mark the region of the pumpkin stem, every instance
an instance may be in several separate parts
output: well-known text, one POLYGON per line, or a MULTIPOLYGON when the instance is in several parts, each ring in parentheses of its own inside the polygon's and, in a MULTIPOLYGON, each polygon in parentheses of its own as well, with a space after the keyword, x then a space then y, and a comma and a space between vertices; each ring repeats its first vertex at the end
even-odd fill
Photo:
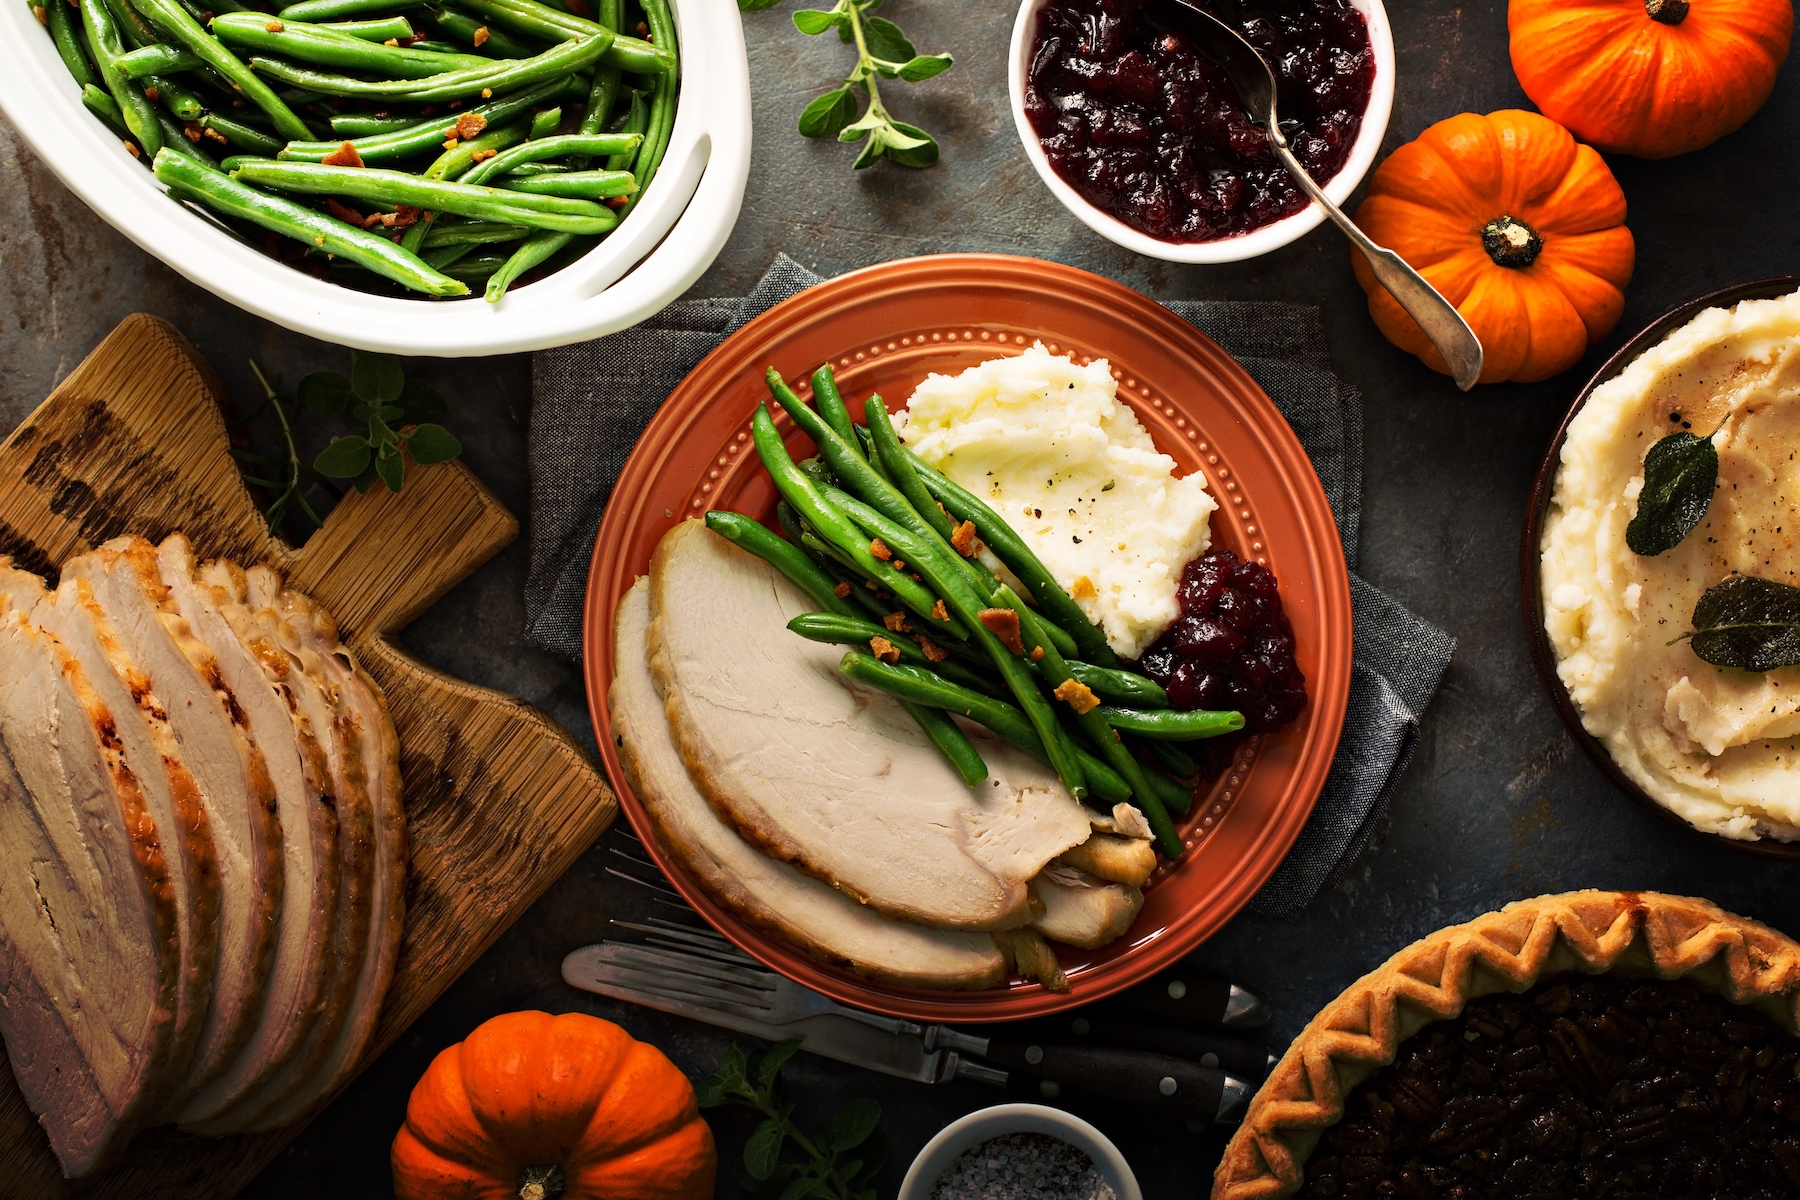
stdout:
POLYGON ((1646 12, 1652 20, 1671 26, 1679 25, 1690 12, 1690 0, 1645 0, 1646 12))
POLYGON ((1544 244, 1540 235, 1527 224, 1508 215, 1503 215, 1488 223, 1481 231, 1483 247, 1496 265, 1517 268, 1529 267, 1541 253, 1544 244))
POLYGON ((566 1189, 566 1180, 559 1166, 552 1165, 545 1167, 525 1167, 518 1176, 518 1200, 556 1200, 566 1189))

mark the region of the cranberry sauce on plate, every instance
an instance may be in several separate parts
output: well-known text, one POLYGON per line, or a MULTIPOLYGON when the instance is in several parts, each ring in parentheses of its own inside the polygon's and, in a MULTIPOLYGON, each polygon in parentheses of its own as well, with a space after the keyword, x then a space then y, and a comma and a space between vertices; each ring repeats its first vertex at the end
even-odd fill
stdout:
MULTIPOLYGON (((1151 0, 1051 0, 1040 12, 1025 97, 1026 113, 1055 172, 1092 204, 1156 239, 1186 244, 1244 234, 1303 209, 1307 196, 1273 157, 1261 128, 1251 121, 1222 70, 1198 53, 1181 33, 1159 31, 1145 18, 1151 0)), ((1283 130, 1296 157, 1320 186, 1338 174, 1348 157, 1368 105, 1374 73, 1374 56, 1365 19, 1347 0, 1200 0, 1201 5, 1240 31, 1276 69, 1283 130)))

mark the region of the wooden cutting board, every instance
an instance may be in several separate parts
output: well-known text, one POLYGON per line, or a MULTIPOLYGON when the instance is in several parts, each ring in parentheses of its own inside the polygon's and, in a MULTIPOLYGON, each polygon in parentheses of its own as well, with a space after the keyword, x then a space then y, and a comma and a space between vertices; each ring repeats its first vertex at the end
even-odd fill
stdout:
MULTIPOLYGON (((232 460, 218 398, 224 393, 209 365, 171 325, 141 313, 126 319, 0 448, 0 552, 55 581, 60 562, 127 532, 156 540, 178 530, 190 536, 198 556, 270 563, 332 611, 358 659, 385 690, 399 735, 411 849, 404 939, 398 969, 365 1065, 398 1037, 610 824, 617 810, 614 794, 585 752, 556 723, 516 699, 445 676, 408 657, 391 639, 396 633, 518 535, 517 521, 460 462, 409 470, 405 491, 347 495, 301 550, 272 539, 232 460)), ((45 1137, 7 1070, 0 1072, 0 1198, 106 1197, 217 1200, 234 1195, 277 1155, 298 1129, 225 1139, 200 1138, 165 1127, 139 1134, 120 1165, 78 1184, 64 1181, 45 1137)))

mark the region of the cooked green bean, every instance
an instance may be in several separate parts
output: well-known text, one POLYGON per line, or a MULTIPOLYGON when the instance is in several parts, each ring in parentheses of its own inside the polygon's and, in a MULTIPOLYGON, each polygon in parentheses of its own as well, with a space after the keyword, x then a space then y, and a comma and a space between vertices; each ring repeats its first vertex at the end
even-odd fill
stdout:
MULTIPOLYGON (((603 25, 532 0, 459 0, 459 5, 518 31, 550 41, 578 40, 613 32, 603 25)), ((602 60, 603 65, 638 75, 658 75, 673 68, 676 63, 675 53, 660 46, 621 33, 614 38, 602 60)))
POLYGON ((233 147, 258 155, 265 159, 272 159, 281 150, 283 143, 278 139, 215 111, 208 114, 200 120, 203 127, 215 131, 233 147))
MULTIPOLYGON (((642 93, 633 89, 630 94, 627 110, 619 126, 619 132, 639 135, 640 140, 647 130, 649 110, 643 99, 642 93)), ((639 150, 638 145, 633 148, 610 156, 604 165, 607 170, 635 170, 634 164, 639 150)))
POLYGON ((570 197, 599 200, 635 194, 638 190, 638 180, 629 172, 599 171, 578 171, 509 180, 504 186, 509 190, 527 194, 570 197))
MULTIPOLYGON (((381 76, 392 85, 405 86, 402 82, 467 71, 492 71, 495 62, 477 55, 440 53, 411 47, 389 46, 333 30, 329 26, 270 19, 260 12, 218 15, 211 24, 214 35, 228 45, 261 54, 277 54, 306 63, 368 72, 381 76)), ((260 58, 251 58, 251 67, 259 69, 260 58)))
POLYGON ((423 210, 412 224, 408 226, 402 236, 401 245, 403 249, 415 254, 419 253, 425 239, 432 229, 438 214, 430 210, 423 210))
POLYGON ((1142 711, 1103 705, 1096 709, 1113 727, 1149 740, 1193 741, 1239 731, 1244 727, 1244 719, 1239 712, 1198 710, 1188 711, 1142 711))
POLYGON ((443 123, 441 119, 422 118, 415 114, 399 116, 379 116, 368 114, 336 114, 329 119, 333 133, 351 139, 411 130, 429 124, 441 127, 443 123))
POLYGON ((1003 695, 1004 687, 991 682, 958 663, 950 661, 932 662, 916 642, 874 621, 861 616, 842 615, 834 609, 830 612, 801 614, 789 622, 787 629, 811 641, 868 648, 872 638, 884 638, 899 653, 902 661, 929 670, 958 685, 991 696, 1003 695))
POLYGON ((163 137, 163 148, 168 151, 196 159, 209 167, 215 166, 215 160, 187 138, 185 127, 166 112, 157 113, 163 137))
POLYGON ((488 55, 501 58, 528 58, 542 52, 546 47, 516 38, 503 29, 492 27, 469 15, 448 7, 428 8, 432 24, 458 41, 476 48, 488 55))
POLYGON ((81 96, 84 105, 111 128, 115 134, 122 138, 126 138, 130 136, 119 107, 110 94, 103 89, 93 84, 83 85, 81 96))
POLYGON ((489 277, 484 293, 485 300, 491 304, 499 302, 512 282, 525 273, 540 265, 567 246, 573 238, 574 234, 544 231, 535 233, 517 248, 501 267, 489 277))
MULTIPOLYGON (((99 87, 101 80, 88 60, 81 44, 81 36, 77 29, 69 7, 54 0, 45 0, 45 23, 59 57, 77 84, 85 90, 89 86, 99 87)), ((128 78, 132 78, 121 69, 121 74, 128 78)))
POLYGON ((1173 811, 1184 815, 1190 810, 1193 800, 1193 793, 1191 789, 1159 771, 1146 770, 1144 776, 1165 807, 1173 811))
POLYGON ((229 155, 219 161, 218 168, 223 172, 228 174, 244 164, 250 162, 272 161, 265 156, 250 154, 229 155))
POLYGON ((422 244, 424 248, 434 248, 463 245, 497 244, 520 240, 528 236, 531 231, 522 227, 494 222, 464 221, 439 225, 429 230, 424 236, 422 244))
POLYGON ((159 75, 150 75, 141 80, 146 96, 167 109, 169 113, 183 123, 198 120, 206 111, 206 106, 197 95, 178 81, 159 75), (157 93, 151 98, 151 92, 157 93))
POLYGON ((1201 774, 1201 766, 1197 759, 1180 744, 1152 739, 1139 739, 1135 744, 1144 747, 1164 770, 1176 778, 1182 780, 1194 779, 1201 774))
POLYGON ((163 40, 142 14, 135 9, 127 0, 103 0, 111 11, 114 20, 118 27, 123 43, 131 49, 138 49, 148 45, 160 44, 163 40))
POLYGON ((447 270, 475 252, 479 247, 473 244, 465 244, 424 251, 420 256, 427 264, 441 271, 447 270))
MULTIPOLYGON (((409 157, 435 149, 454 133, 459 113, 423 121, 412 128, 352 139, 351 144, 366 163, 386 162, 409 157)), ((464 110, 465 114, 480 116, 489 126, 500 125, 527 112, 536 105, 552 101, 562 94, 568 80, 557 80, 464 110)), ((340 150, 343 143, 339 141, 291 141, 280 153, 283 160, 316 162, 340 150)))
POLYGON ((425 209, 534 228, 576 233, 605 233, 617 224, 617 216, 609 209, 587 201, 547 196, 536 196, 450 182, 426 180, 405 172, 375 168, 334 167, 311 163, 269 162, 247 164, 232 176, 240 182, 290 192, 338 196, 425 209))
MULTIPOLYGON (((260 56, 250 59, 250 66, 258 73, 290 84, 336 96, 381 98, 421 103, 461 99, 534 84, 591 66, 608 49, 613 35, 603 29, 597 36, 563 43, 527 60, 480 60, 482 65, 442 72, 424 78, 368 80, 325 73, 260 56)), ((170 3, 174 0, 147 0, 147 2, 170 3)))
POLYGON ((123 51, 122 35, 110 9, 102 0, 90 0, 81 7, 86 48, 108 92, 120 110, 121 118, 130 136, 145 155, 153 158, 162 145, 162 135, 155 109, 137 83, 124 78, 114 64, 123 51))
POLYGON ((529 132, 529 119, 523 118, 503 125, 492 125, 475 137, 465 140, 452 137, 443 144, 448 148, 421 173, 428 180, 452 179, 462 176, 485 155, 495 155, 513 145, 526 140, 529 132))
POLYGON ((633 147, 641 141, 641 137, 615 134, 568 134, 532 139, 483 161, 458 179, 461 183, 480 184, 497 175, 504 174, 523 164, 533 163, 543 159, 579 154, 584 155, 612 154, 633 147))
POLYGON ((391 38, 396 40, 413 38, 415 32, 410 21, 403 16, 395 16, 366 20, 336 22, 320 26, 334 32, 382 43, 391 38))
POLYGON ((915 720, 930 740, 958 773, 966 785, 972 787, 984 782, 988 778, 989 770, 979 753, 963 732, 943 710, 919 705, 902 699, 901 705, 915 720))
POLYGON ((409 7, 407 0, 303 0, 280 10, 276 15, 282 20, 306 21, 313 22, 350 20, 372 15, 387 15, 409 7))
POLYGON ((115 65, 127 79, 137 79, 147 75, 167 75, 197 70, 206 64, 190 51, 158 43, 131 51, 117 59, 115 65))
POLYGON ((866 462, 850 415, 835 382, 835 377, 828 363, 816 369, 811 379, 814 403, 820 417, 838 436, 849 449, 866 462))
POLYGON ((833 580, 794 545, 780 538, 759 523, 744 515, 722 510, 706 512, 706 527, 748 552, 768 562, 824 609, 842 618, 851 619, 857 616, 855 608, 835 593, 833 580))
POLYGON ((535 113, 532 117, 529 136, 534 139, 546 138, 555 134, 561 123, 562 113, 560 106, 535 113))
MULTIPOLYGON (((433 295, 464 295, 468 286, 432 268, 390 240, 282 198, 264 193, 190 158, 166 151, 156 157, 153 168, 158 179, 182 196, 192 198, 220 212, 243 219, 341 257, 413 289, 433 295)), ((255 168, 254 163, 239 168, 239 174, 255 168)))
POLYGON ((251 102, 268 114, 277 132, 287 139, 311 139, 314 135, 308 126, 276 95, 272 89, 217 39, 213 37, 175 0, 133 0, 134 4, 157 26, 222 75, 251 102))
POLYGON ((1164 709, 1170 705, 1165 691, 1152 679, 1124 670, 1100 667, 1070 658, 1067 664, 1074 678, 1103 699, 1113 701, 1125 707, 1143 709, 1164 709))

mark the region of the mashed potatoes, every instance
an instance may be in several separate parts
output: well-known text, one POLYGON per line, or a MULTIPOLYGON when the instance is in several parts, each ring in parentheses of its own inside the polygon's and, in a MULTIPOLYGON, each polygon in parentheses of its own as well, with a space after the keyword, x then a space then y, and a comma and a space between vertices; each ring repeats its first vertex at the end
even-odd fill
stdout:
POLYGON ((954 376, 932 375, 920 384, 896 420, 902 438, 921 458, 987 502, 1016 530, 1123 657, 1135 660, 1177 616, 1176 586, 1183 566, 1209 547, 1208 518, 1217 506, 1199 472, 1177 481, 1174 460, 1159 452, 1132 410, 1116 399, 1116 385, 1105 359, 1084 367, 1048 353, 1040 343, 1017 357, 993 359, 954 376))
POLYGON ((1759 674, 1711 666, 1696 656, 1685 639, 1700 595, 1735 572, 1800 585, 1800 461, 1800 295, 1705 311, 1596 390, 1569 428, 1542 543, 1542 597, 1560 674, 1590 731, 1644 790, 1697 827, 1734 838, 1800 838, 1800 667, 1759 674), (1689 428, 1698 435, 1714 433, 1720 461, 1719 483, 1705 519, 1680 545, 1652 559, 1636 555, 1625 545, 1625 527, 1636 511, 1645 455, 1657 439, 1689 428))

